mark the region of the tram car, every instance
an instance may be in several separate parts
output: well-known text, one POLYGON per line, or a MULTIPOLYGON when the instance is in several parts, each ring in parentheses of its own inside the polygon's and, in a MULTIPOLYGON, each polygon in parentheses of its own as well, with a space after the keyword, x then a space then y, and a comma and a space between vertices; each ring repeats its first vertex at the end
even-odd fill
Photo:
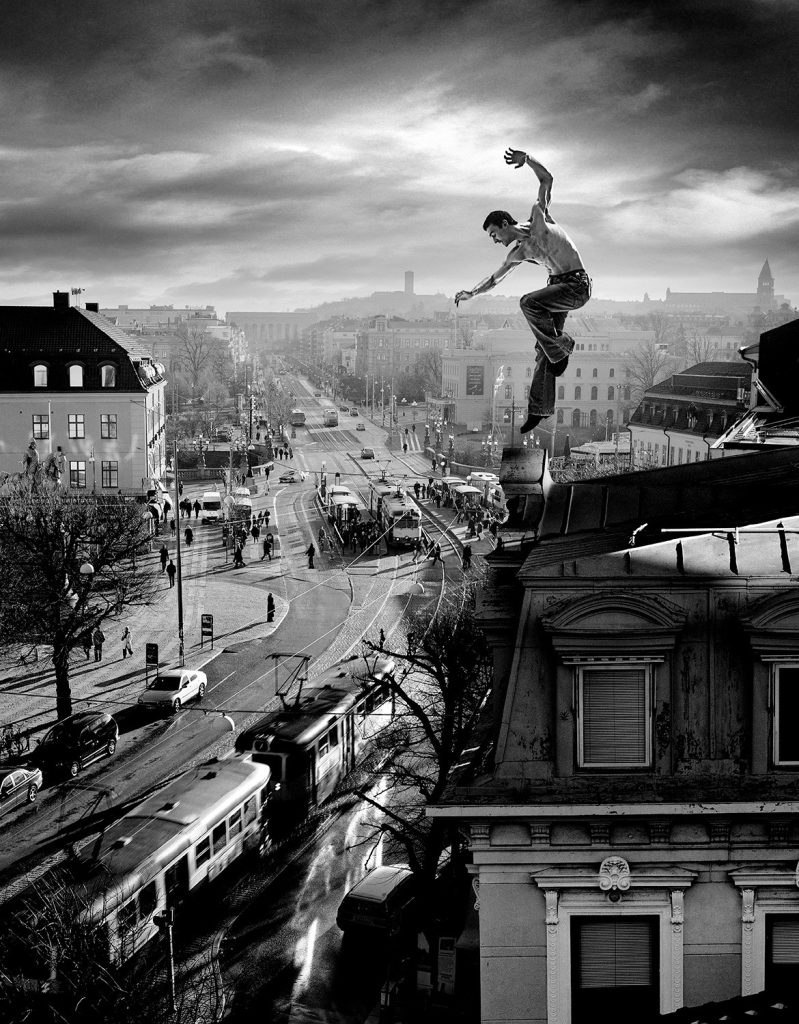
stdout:
POLYGON ((90 902, 83 916, 86 923, 101 927, 113 959, 120 963, 128 959, 159 933, 154 918, 172 907, 177 918, 190 895, 248 852, 262 852, 268 845, 267 807, 271 786, 269 764, 232 759, 207 763, 185 773, 142 802, 104 832, 98 842, 88 844, 79 855, 75 869, 78 885, 90 902))
POLYGON ((338 783, 354 768, 368 743, 393 720, 395 701, 390 684, 395 665, 393 659, 372 656, 368 667, 362 657, 354 656, 303 687, 295 701, 269 713, 238 737, 235 750, 251 755, 253 762, 267 765, 271 771, 273 808, 310 809, 330 796, 338 783))
POLYGON ((455 504, 463 508, 464 511, 476 510, 481 507, 484 497, 483 491, 477 487, 464 484, 452 486, 451 491, 455 504))
POLYGON ((338 426, 339 422, 339 417, 337 409, 327 407, 323 410, 323 426, 338 426))
POLYGON ((365 507, 359 497, 350 490, 343 494, 344 488, 336 488, 337 493, 330 494, 327 501, 328 520, 341 530, 361 521, 365 512, 365 507))
POLYGON ((397 493, 397 485, 393 482, 387 479, 381 479, 377 480, 371 480, 369 486, 369 512, 378 520, 382 504, 385 499, 397 493))
POLYGON ((498 483, 488 486, 487 496, 485 501, 485 505, 501 525, 507 522, 510 515, 505 494, 501 485, 498 483))
POLYGON ((394 494, 381 500, 379 519, 382 533, 386 536, 388 542, 397 546, 412 547, 422 536, 422 527, 421 514, 415 503, 406 495, 399 497, 394 494))
POLYGON ((291 410, 289 422, 292 427, 301 426, 305 426, 306 422, 306 415, 304 411, 298 408, 296 408, 291 410))

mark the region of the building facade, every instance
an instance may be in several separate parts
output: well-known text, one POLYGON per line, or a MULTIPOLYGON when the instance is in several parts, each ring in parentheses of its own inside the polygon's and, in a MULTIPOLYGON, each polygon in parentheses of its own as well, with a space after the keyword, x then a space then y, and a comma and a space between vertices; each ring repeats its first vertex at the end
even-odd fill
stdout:
POLYGON ((69 293, 54 293, 54 307, 0 307, 0 334, 10 367, 0 385, 0 472, 13 475, 25 470, 32 448, 40 461, 47 455, 57 455, 62 463, 61 486, 80 492, 115 493, 119 490, 145 491, 163 480, 166 467, 165 406, 166 381, 163 366, 89 304, 87 309, 71 307, 69 293))
POLYGON ((481 1020, 487 1024, 588 1024, 597 1020, 648 1020, 681 1008, 792 984, 799 964, 799 754, 795 726, 799 673, 799 539, 799 450, 782 450, 564 485, 551 483, 542 451, 529 454, 531 494, 526 506, 536 541, 526 556, 513 547, 489 557, 490 577, 478 594, 478 615, 494 652, 494 762, 487 774, 461 777, 432 815, 459 827, 468 842, 478 923, 481 1020))
POLYGON ((454 346, 456 330, 454 321, 444 316, 435 319, 419 320, 405 320, 401 318, 381 315, 367 319, 357 334, 356 345, 356 372, 365 375, 381 377, 386 380, 413 372, 414 366, 424 353, 434 351, 444 354, 454 346))

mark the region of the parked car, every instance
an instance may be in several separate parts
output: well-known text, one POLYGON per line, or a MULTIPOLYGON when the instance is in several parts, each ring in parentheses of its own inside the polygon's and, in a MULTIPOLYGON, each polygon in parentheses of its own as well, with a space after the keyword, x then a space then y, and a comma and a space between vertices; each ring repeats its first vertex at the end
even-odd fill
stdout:
POLYGON ((361 450, 361 459, 375 459, 375 454, 374 449, 367 447, 363 447, 361 450))
POLYGON ((33 804, 36 800, 38 791, 43 785, 43 776, 41 770, 37 768, 14 767, 0 770, 0 816, 25 804, 33 804))
POLYGON ((340 930, 384 935, 394 937, 410 926, 415 906, 416 885, 412 872, 405 866, 380 866, 371 870, 347 892, 338 909, 336 922, 340 930))
POLYGON ((103 756, 111 756, 115 752, 119 732, 117 724, 113 717, 105 713, 96 711, 84 711, 61 720, 48 731, 34 750, 31 760, 46 776, 66 774, 74 778, 79 771, 103 756))
POLYGON ((302 478, 300 471, 296 469, 289 469, 282 472, 278 478, 280 483, 293 483, 300 482, 302 478))
POLYGON ((321 392, 317 391, 315 391, 314 393, 313 391, 313 396, 319 398, 317 397, 321 397, 321 392))
POLYGON ((357 408, 353 407, 350 410, 350 414, 353 416, 358 416, 359 412, 357 408))
POLYGON ((207 688, 207 675, 202 671, 183 668, 159 672, 138 699, 139 705, 156 709, 168 708, 176 714, 184 704, 194 699, 201 701, 207 688))
POLYGON ((356 430, 359 431, 365 431, 365 425, 363 421, 359 421, 356 425, 356 430))
POLYGON ((349 407, 345 405, 340 405, 338 410, 345 413, 349 411, 349 407))

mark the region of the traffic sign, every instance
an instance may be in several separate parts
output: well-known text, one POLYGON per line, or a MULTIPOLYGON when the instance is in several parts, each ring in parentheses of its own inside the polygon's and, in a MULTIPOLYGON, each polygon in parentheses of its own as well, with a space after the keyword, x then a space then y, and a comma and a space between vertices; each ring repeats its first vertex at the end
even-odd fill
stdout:
POLYGON ((159 663, 159 651, 158 644, 149 642, 145 644, 146 660, 146 665, 154 665, 157 667, 159 663))
POLYGON ((203 613, 201 616, 201 647, 203 646, 205 637, 210 637, 212 650, 214 643, 213 614, 209 613, 203 613))

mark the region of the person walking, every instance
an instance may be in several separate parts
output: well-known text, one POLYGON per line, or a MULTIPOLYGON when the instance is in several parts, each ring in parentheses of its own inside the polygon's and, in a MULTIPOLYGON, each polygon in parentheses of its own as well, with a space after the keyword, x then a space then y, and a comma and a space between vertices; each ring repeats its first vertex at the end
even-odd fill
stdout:
POLYGON ((314 567, 314 555, 316 554, 316 550, 312 542, 307 548, 306 553, 308 557, 308 568, 313 569, 314 567))
POLYGON ((201 508, 201 504, 200 504, 199 500, 195 499, 193 506, 195 514, 195 519, 198 519, 201 508))
POLYGON ((432 559, 433 563, 440 560, 443 561, 441 558, 441 548, 439 542, 435 542, 432 549, 431 553, 428 557, 432 559))
POLYGON ((166 568, 166 572, 168 576, 169 580, 169 585, 172 589, 175 585, 175 579, 177 568, 171 558, 166 568))
POLYGON ((102 647, 106 637, 98 625, 93 632, 92 637, 94 648, 94 661, 98 662, 102 660, 102 647))
POLYGON ((122 642, 123 646, 122 648, 123 660, 127 657, 128 654, 133 655, 132 642, 132 634, 130 628, 126 626, 122 635, 122 642))
POLYGON ((176 534, 176 523, 174 517, 170 519, 170 528, 171 536, 174 538, 176 534))
POLYGON ((263 553, 260 560, 264 560, 264 558, 268 558, 271 562, 272 558, 271 551, 272 547, 272 543, 268 534, 263 541, 263 553))
POLYGON ((193 532, 190 526, 187 526, 184 532, 185 542, 187 547, 191 546, 193 539, 193 532))
POLYGON ((252 538, 253 544, 257 545, 260 535, 260 528, 255 521, 252 526, 250 531, 252 538))
POLYGON ((473 288, 455 293, 455 304, 490 290, 519 264, 529 262, 545 266, 549 273, 546 286, 521 297, 520 307, 535 338, 535 367, 528 397, 528 417, 519 432, 527 433, 555 411, 555 380, 565 371, 576 342, 563 330, 568 313, 585 305, 591 297, 591 282, 578 251, 566 231, 555 222, 549 210, 553 177, 543 165, 525 152, 508 148, 504 155, 505 163, 519 169, 529 165, 539 181, 539 191, 528 222, 520 224, 506 211, 494 210, 484 220, 483 229, 494 243, 513 247, 500 268, 473 288))
POLYGON ((182 498, 184 486, 182 482, 183 481, 179 482, 179 498, 182 498))
POLYGON ((421 539, 417 538, 414 543, 413 563, 417 565, 422 550, 422 546, 421 539))
POLYGON ((165 572, 168 559, 168 550, 165 544, 162 544, 159 553, 161 565, 161 575, 165 572))
POLYGON ((464 572, 470 569, 472 556, 472 549, 470 545, 466 544, 463 549, 462 562, 464 572))
POLYGON ((419 481, 414 482, 414 491, 417 501, 419 500, 421 488, 419 481))
POLYGON ((93 642, 92 637, 92 630, 89 627, 82 632, 80 642, 85 654, 86 660, 89 660, 93 642))
POLYGON ((235 568, 240 568, 244 567, 243 549, 241 544, 237 544, 234 553, 233 563, 235 568))
POLYGON ((275 609, 275 604, 273 596, 271 592, 267 595, 267 622, 270 623, 274 621, 275 609))

